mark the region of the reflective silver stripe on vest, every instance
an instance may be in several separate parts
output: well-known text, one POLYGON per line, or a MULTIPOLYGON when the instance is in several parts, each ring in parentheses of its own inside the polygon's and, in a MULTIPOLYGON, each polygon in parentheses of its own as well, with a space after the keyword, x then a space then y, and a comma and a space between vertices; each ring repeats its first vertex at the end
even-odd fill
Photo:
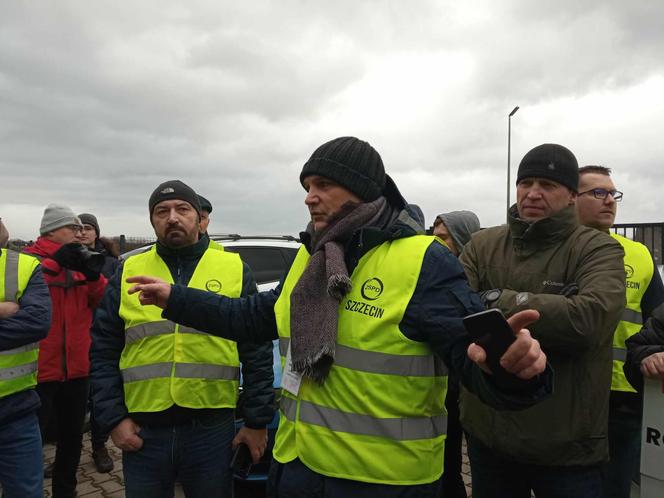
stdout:
POLYGON ((25 352, 37 350, 39 347, 39 343, 32 343, 16 348, 10 350, 0 351, 0 355, 10 355, 19 354, 25 352))
MULTIPOLYGON (((438 376, 444 376, 448 374, 447 368, 441 360, 433 355, 396 355, 379 352, 367 351, 336 344, 334 365, 354 370, 376 374, 425 377, 438 376)), ((280 338, 279 344, 280 354, 286 356, 290 339, 280 338)))
POLYGON ((622 320, 624 321, 641 325, 643 324, 642 318, 642 314, 640 312, 636 311, 626 308, 623 312, 622 316, 622 320))
MULTIPOLYGON (((213 380, 238 380, 240 371, 239 367, 226 366, 222 365, 196 364, 194 363, 177 363, 175 366, 174 377, 179 378, 203 378, 213 380)), ((125 383, 161 378, 170 377, 172 371, 173 363, 168 362, 133 367, 122 370, 123 379, 125 383)))
POLYGON ((36 361, 27 364, 19 365, 11 367, 0 369, 0 380, 10 380, 15 378, 22 377, 28 375, 33 374, 37 371, 37 367, 38 363, 36 361))
POLYGON ((627 353, 626 349, 622 348, 613 347, 613 360, 624 362, 626 361, 626 353, 627 353))
POLYGON ((6 254, 6 262, 4 280, 5 283, 4 294, 6 302, 16 302, 16 295, 18 292, 18 271, 19 253, 9 250, 5 250, 6 254))
POLYGON ((333 431, 372 436, 401 441, 427 439, 433 439, 446 433, 447 419, 443 414, 435 417, 399 418, 378 418, 360 414, 344 412, 331 408, 318 405, 304 401, 300 401, 299 422, 325 427, 333 431))
POLYGON ((293 422, 295 421, 296 415, 297 405, 297 401, 288 397, 282 396, 279 402, 279 407, 282 412, 287 419, 293 422))
MULTIPOLYGON (((125 334, 125 343, 129 344, 148 337, 173 333, 176 326, 174 322, 166 320, 166 321, 149 322, 131 327, 126 329, 125 334)), ((202 332, 190 327, 180 326, 179 333, 188 333, 209 335, 208 333, 202 332)))
POLYGON ((201 378, 213 380, 239 380, 240 372, 239 367, 223 365, 202 364, 190 363, 177 363, 175 366, 175 377, 180 378, 201 378))

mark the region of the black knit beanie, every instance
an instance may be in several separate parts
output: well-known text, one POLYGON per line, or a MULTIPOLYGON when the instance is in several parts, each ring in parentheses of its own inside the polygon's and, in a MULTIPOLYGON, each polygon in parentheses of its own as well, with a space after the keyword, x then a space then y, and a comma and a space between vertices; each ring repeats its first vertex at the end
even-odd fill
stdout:
POLYGON ((350 191, 366 202, 374 201, 383 194, 386 182, 386 176, 382 160, 379 154, 370 144, 355 137, 340 137, 326 143, 317 148, 308 161, 304 164, 299 180, 303 184, 305 178, 312 175, 319 175, 332 180, 350 191))
POLYGON ((530 150, 522 159, 519 166, 516 183, 518 184, 522 179, 536 177, 550 179, 567 187, 573 191, 578 193, 578 185, 579 177, 577 160, 572 152, 564 146, 556 144, 542 144, 530 150))
POLYGON ((213 209, 210 201, 206 198, 199 194, 198 197, 199 203, 201 210, 207 212, 208 214, 212 212, 213 209))
POLYGON ((176 199, 185 201, 192 205, 195 210, 200 214, 200 205, 198 197, 194 190, 179 180, 171 180, 161 184, 154 190, 149 199, 149 211, 151 216, 156 205, 163 201, 176 199))
POLYGON ((94 227, 96 233, 96 237, 99 238, 100 236, 100 230, 99 225, 97 219, 93 214, 87 213, 82 213, 78 215, 78 216, 82 224, 86 224, 90 225, 94 227))

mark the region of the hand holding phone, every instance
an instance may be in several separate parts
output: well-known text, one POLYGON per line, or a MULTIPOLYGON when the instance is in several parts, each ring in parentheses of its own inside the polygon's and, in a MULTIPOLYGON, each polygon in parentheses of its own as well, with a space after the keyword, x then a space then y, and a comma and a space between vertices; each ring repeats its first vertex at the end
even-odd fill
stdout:
POLYGON ((546 355, 541 349, 538 341, 532 337, 525 327, 537 321, 540 314, 535 310, 527 310, 521 311, 512 316, 508 323, 498 309, 493 309, 465 317, 464 324, 475 342, 473 351, 482 348, 484 353, 480 359, 469 347, 468 354, 472 360, 479 364, 483 363, 489 367, 496 383, 505 388, 522 388, 525 382, 535 382, 538 375, 546 369, 546 355), (502 357, 506 363, 505 369, 500 363, 502 357), (504 353, 509 349, 509 354, 504 353))
POLYGON ((485 350, 487 357, 487 363, 493 371, 495 366, 500 366, 500 359, 516 338, 510 326, 500 310, 493 308, 467 316, 463 320, 463 324, 474 342, 480 346, 485 350))
POLYGON ((240 443, 237 447, 232 458, 230 466, 236 476, 242 479, 246 479, 249 475, 252 464, 252 458, 250 448, 244 443, 240 443))

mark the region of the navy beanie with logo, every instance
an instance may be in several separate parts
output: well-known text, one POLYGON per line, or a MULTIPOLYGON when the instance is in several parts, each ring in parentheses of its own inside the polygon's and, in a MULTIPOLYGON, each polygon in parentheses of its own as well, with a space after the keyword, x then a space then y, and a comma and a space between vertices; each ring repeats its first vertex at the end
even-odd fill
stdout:
POLYGON ((149 211, 151 216, 155 206, 162 201, 176 199, 185 201, 192 205, 196 212, 200 213, 200 204, 198 196, 194 190, 180 180, 170 180, 161 184, 154 190, 149 199, 149 211))

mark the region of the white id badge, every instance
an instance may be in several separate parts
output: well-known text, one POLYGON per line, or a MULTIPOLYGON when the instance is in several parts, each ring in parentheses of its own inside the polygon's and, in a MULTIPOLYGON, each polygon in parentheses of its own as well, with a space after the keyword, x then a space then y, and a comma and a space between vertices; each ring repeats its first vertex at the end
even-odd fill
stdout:
POLYGON ((292 363, 290 342, 289 342, 284 371, 282 372, 281 387, 295 396, 297 396, 299 391, 302 379, 302 374, 294 371, 292 363))

